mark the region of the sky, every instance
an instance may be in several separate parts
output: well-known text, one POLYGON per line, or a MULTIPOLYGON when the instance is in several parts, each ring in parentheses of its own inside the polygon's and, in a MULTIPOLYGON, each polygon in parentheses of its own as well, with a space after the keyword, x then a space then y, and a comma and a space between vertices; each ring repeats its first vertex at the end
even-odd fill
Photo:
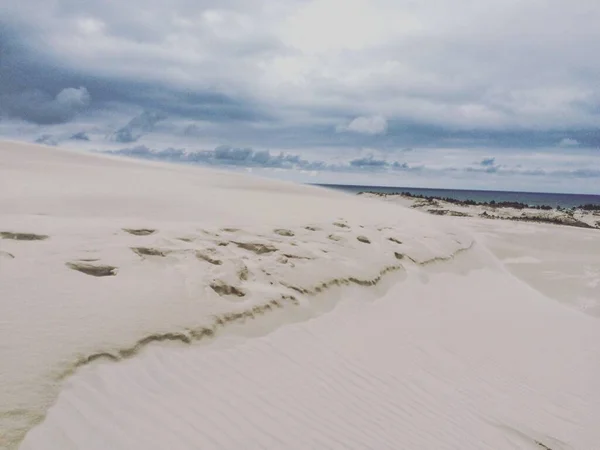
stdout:
POLYGON ((600 193, 600 3, 596 0, 280 0, 172 0, 168 2, 156 0, 0 0, 0 139, 19 140, 190 164, 201 164, 301 182, 553 192, 600 193))

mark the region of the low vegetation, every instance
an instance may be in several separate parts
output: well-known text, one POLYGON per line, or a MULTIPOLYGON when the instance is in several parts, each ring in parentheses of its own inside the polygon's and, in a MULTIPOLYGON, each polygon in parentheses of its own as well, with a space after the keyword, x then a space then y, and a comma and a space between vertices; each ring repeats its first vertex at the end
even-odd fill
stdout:
POLYGON ((598 204, 584 204, 586 205, 581 205, 576 208, 586 211, 600 211, 600 205, 598 204))

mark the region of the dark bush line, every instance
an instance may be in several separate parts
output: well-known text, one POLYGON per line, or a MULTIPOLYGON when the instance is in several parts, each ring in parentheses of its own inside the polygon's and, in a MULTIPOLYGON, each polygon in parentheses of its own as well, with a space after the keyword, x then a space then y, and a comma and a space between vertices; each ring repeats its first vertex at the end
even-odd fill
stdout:
POLYGON ((585 204, 577 207, 579 209, 581 209, 585 211, 600 211, 600 205, 596 204, 585 204))
POLYGON ((527 204, 519 202, 502 201, 498 202, 493 200, 489 202, 479 202, 472 200, 459 200, 448 197, 444 197, 426 196, 418 194, 412 194, 408 192, 402 192, 402 196, 427 200, 440 200, 452 204, 466 206, 485 206, 501 208, 509 208, 522 209, 529 208, 543 210, 550 210, 555 209, 551 206, 547 205, 531 206, 527 204))
MULTIPOLYGON (((358 194, 363 194, 367 193, 380 196, 399 195, 410 198, 420 199, 430 201, 440 200, 452 204, 464 206, 484 206, 500 208, 508 208, 523 209, 527 208, 541 210, 551 210, 555 209, 560 210, 564 210, 569 208, 563 208, 559 206, 555 208, 549 205, 529 205, 524 203, 504 201, 497 202, 493 200, 489 202, 479 202, 472 200, 458 200, 453 198, 447 197, 426 196, 421 194, 413 194, 409 192, 383 193, 369 191, 365 192, 361 192, 358 194)), ((579 209, 586 211, 600 211, 600 205, 592 204, 586 204, 571 208, 572 210, 579 209)))
POLYGON ((529 222, 552 224, 569 226, 581 228, 595 228, 587 223, 568 217, 552 217, 532 216, 510 217, 503 217, 491 215, 484 211, 479 216, 483 218, 514 221, 529 222))

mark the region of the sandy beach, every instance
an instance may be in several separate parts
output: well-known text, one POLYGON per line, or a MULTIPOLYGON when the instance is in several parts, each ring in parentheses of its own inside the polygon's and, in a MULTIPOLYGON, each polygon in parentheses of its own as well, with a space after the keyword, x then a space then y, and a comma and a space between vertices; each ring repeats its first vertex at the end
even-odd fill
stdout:
POLYGON ((325 189, 188 166, 163 164, 13 142, 0 143, 0 449, 282 449, 456 449, 593 450, 600 447, 600 387, 600 230, 570 226, 425 213, 406 201, 345 194, 325 189))

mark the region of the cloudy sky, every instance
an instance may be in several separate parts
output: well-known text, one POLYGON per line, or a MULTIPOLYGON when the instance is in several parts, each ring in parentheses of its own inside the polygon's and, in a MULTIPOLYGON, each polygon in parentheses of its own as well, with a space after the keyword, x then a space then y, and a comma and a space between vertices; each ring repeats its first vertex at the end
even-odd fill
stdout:
POLYGON ((168 2, 156 0, 0 0, 0 137, 186 163, 219 166, 305 182, 600 193, 600 3, 596 0, 295 0, 172 0, 168 2))

